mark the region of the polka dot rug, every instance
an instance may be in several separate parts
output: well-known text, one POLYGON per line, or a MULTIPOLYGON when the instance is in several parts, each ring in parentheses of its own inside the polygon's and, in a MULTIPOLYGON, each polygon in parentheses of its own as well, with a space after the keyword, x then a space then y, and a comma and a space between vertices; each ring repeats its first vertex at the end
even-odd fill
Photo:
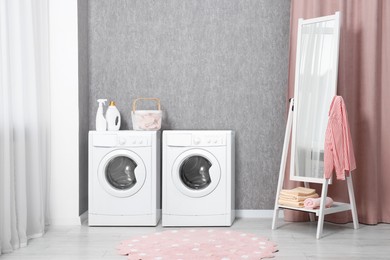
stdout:
POLYGON ((277 251, 276 244, 270 241, 266 238, 256 236, 255 234, 239 232, 229 230, 205 229, 181 229, 179 230, 167 230, 151 234, 139 236, 122 242, 118 247, 119 254, 123 255, 127 255, 129 260, 198 260, 215 260, 258 259, 270 258, 274 257, 273 253, 277 251))

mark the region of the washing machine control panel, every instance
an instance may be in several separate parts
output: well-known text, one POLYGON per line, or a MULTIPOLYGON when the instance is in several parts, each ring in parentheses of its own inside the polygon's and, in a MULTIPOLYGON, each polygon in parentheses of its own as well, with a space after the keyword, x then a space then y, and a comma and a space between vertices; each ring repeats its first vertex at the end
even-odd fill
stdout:
POLYGON ((119 135, 118 137, 117 135, 117 144, 118 146, 135 147, 146 146, 150 146, 150 141, 148 138, 140 136, 123 136, 119 135))
POLYGON ((226 145, 225 136, 223 135, 193 135, 192 138, 192 145, 197 146, 217 146, 226 145))

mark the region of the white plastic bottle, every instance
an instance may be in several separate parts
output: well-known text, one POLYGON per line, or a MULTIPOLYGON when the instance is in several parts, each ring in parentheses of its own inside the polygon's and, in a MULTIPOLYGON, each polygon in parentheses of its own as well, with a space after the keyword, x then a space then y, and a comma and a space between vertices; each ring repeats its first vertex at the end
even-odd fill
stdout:
POLYGON ((107 126, 109 131, 115 131, 119 130, 121 123, 121 117, 119 112, 115 105, 115 101, 111 101, 108 108, 106 112, 106 116, 107 126))
POLYGON ((107 129, 107 123, 105 117, 104 119, 103 110, 103 104, 108 100, 106 99, 99 99, 96 101, 100 104, 99 105, 96 116, 96 131, 106 131, 107 129))

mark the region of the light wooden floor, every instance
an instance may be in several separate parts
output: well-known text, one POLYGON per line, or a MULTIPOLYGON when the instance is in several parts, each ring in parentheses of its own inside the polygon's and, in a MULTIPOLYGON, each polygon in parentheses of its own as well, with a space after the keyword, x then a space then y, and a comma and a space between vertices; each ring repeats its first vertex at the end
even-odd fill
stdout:
MULTIPOLYGON (((279 221, 279 229, 271 230, 271 219, 237 219, 231 228, 233 230, 248 232, 267 237, 278 244, 279 252, 275 253, 276 259, 300 260, 307 259, 390 259, 390 224, 383 224, 372 226, 360 225, 360 229, 354 231, 352 224, 340 225, 324 223, 324 237, 319 240, 315 240, 316 223, 290 223, 279 221)), ((126 260, 126 257, 117 255, 115 248, 121 241, 137 235, 151 233, 164 230, 160 225, 156 227, 90 227, 86 225, 78 226, 56 226, 50 227, 44 237, 30 240, 28 247, 17 250, 10 254, 0 255, 1 260, 46 259, 107 259, 126 260)))

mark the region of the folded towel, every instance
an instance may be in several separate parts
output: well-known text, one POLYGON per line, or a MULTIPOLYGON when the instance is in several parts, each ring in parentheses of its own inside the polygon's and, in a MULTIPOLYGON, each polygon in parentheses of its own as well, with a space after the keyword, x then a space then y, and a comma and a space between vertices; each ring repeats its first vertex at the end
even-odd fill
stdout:
POLYGON ((292 207, 296 207, 300 208, 304 207, 304 202, 302 201, 294 201, 279 199, 278 201, 279 205, 289 206, 292 207))
POLYGON ((294 201, 303 201, 308 198, 317 198, 320 196, 316 193, 310 195, 304 196, 299 196, 292 194, 291 195, 289 194, 281 193, 279 196, 280 199, 294 201))
POLYGON ((297 187, 293 189, 282 189, 280 193, 284 195, 288 195, 303 196, 307 196, 315 193, 315 189, 313 189, 302 187, 297 187))
MULTIPOLYGON (((321 199, 322 198, 306 198, 304 202, 304 207, 310 209, 315 209, 320 207, 321 199)), ((329 197, 326 197, 325 206, 327 208, 331 207, 333 204, 333 199, 329 197)))

